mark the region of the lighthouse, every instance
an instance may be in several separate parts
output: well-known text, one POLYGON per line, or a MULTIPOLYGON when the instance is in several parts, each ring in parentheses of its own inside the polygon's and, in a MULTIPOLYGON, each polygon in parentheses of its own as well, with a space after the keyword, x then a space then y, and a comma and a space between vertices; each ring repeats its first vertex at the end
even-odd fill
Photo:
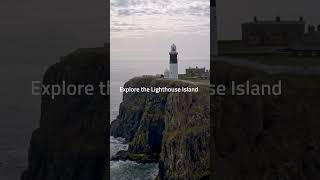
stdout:
POLYGON ((177 60, 178 53, 176 47, 176 45, 174 44, 172 44, 171 49, 170 53, 169 51, 170 59, 170 66, 169 75, 169 79, 178 79, 178 61, 177 63, 178 59, 177 60))

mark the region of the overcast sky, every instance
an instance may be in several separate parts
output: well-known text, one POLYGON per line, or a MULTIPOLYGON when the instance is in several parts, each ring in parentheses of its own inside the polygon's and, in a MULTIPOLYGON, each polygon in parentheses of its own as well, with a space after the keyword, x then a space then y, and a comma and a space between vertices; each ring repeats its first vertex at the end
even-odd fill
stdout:
POLYGON ((164 58, 168 58, 168 52, 172 43, 177 44, 177 49, 180 54, 180 58, 209 58, 210 16, 210 0, 121 0, 111 0, 111 51, 113 59, 124 58, 164 58))
MULTIPOLYGON (((18 0, 0 0, 0 61, 8 63, 16 62, 53 64, 61 56, 77 48, 101 46, 108 39, 106 24, 108 24, 107 18, 108 10, 106 5, 109 1, 103 0, 30 0, 26 1, 18 0)), ((111 0, 112 33, 114 52, 125 49, 137 52, 141 51, 167 56, 168 49, 172 41, 176 43, 181 56, 205 56, 208 51, 208 26, 209 22, 208 9, 209 0, 111 0), (156 49, 159 53, 152 53, 156 49)), ((278 15, 286 19, 296 19, 303 15, 307 21, 316 24, 320 24, 319 0, 217 0, 219 31, 220 38, 229 39, 240 39, 240 22, 250 21, 255 14, 258 18, 271 19, 278 15)))
POLYGON ((63 56, 75 49, 85 47, 93 47, 102 46, 107 40, 106 16, 107 16, 106 0, 29 0, 25 1, 21 0, 0 0, 0 63, 39 63, 49 65, 58 61, 60 56, 63 56))

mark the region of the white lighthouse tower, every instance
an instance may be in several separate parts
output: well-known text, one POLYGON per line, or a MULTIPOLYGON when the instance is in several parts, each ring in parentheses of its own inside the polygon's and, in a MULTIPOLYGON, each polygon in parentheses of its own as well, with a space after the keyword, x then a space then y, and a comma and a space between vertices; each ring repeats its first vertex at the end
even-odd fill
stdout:
POLYGON ((178 79, 178 58, 177 60, 178 53, 176 49, 176 45, 174 44, 172 44, 171 49, 170 53, 169 51, 170 59, 170 66, 169 75, 169 79, 178 79))

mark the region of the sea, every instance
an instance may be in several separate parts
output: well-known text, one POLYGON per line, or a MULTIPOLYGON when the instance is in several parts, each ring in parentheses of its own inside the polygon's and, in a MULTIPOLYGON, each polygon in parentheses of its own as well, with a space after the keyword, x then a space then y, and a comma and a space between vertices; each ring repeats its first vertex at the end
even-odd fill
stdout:
MULTIPOLYGON (((110 89, 111 94, 110 99, 110 121, 115 120, 119 112, 119 106, 122 100, 122 93, 120 93, 120 88, 130 79, 137 76, 148 75, 152 75, 163 74, 164 70, 169 67, 169 59, 155 59, 136 60, 116 59, 111 59, 111 66, 110 89)), ((135 162, 129 161, 110 161, 110 180, 153 180, 157 176, 158 172, 158 163, 146 164, 140 164, 135 162)), ((208 59, 204 58, 184 58, 179 60, 179 73, 184 73, 186 68, 191 67, 203 67, 207 68, 210 67, 210 63, 208 59)), ((110 156, 115 155, 118 151, 122 150, 126 150, 128 146, 122 138, 118 138, 110 137, 110 156)))

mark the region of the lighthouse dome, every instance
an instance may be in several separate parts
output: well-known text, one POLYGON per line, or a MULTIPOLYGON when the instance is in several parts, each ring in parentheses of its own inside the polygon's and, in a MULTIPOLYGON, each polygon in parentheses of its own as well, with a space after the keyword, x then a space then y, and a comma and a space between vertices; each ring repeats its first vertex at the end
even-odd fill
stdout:
POLYGON ((173 44, 171 46, 171 51, 176 51, 176 46, 177 45, 173 44))

